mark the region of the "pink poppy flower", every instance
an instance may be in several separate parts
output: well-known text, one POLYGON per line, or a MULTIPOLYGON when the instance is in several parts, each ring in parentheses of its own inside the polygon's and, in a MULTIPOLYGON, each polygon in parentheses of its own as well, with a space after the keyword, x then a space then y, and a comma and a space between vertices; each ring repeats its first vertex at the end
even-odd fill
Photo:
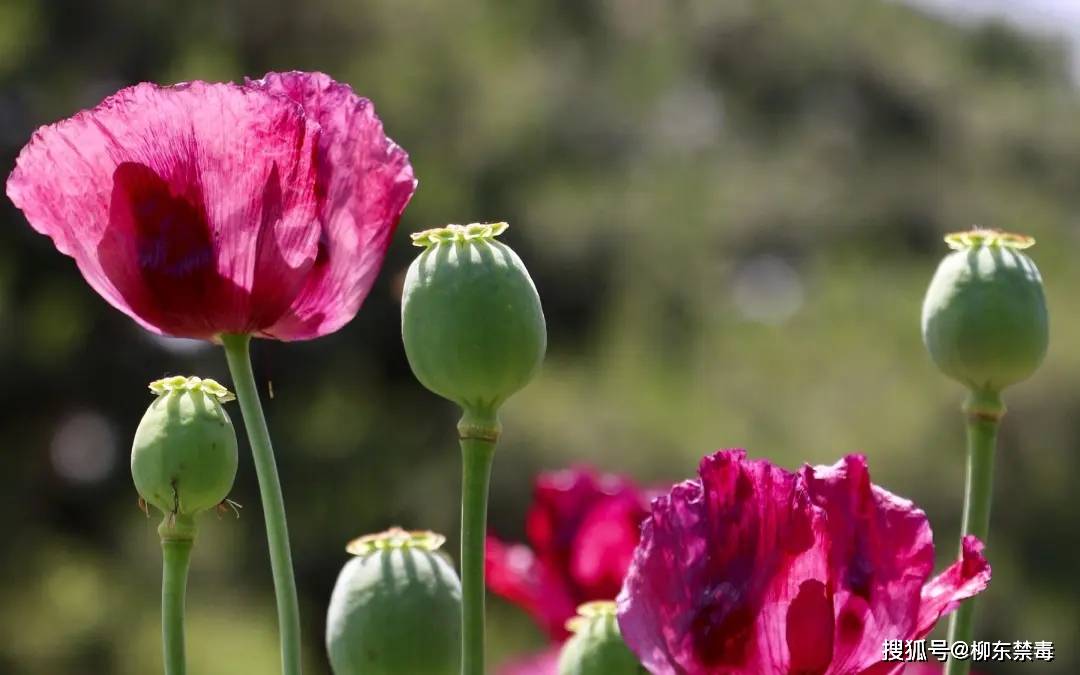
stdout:
POLYGON ((324 74, 293 72, 239 85, 196 82, 167 87, 144 83, 121 90, 92 109, 38 130, 19 156, 6 192, 36 230, 50 237, 59 251, 73 258, 88 283, 110 303, 155 333, 212 340, 220 333, 246 333, 286 340, 309 339, 337 330, 355 315, 381 265, 389 239, 416 185, 406 153, 386 137, 370 103, 324 74))
POLYGON ((881 675, 900 671, 902 664, 882 662, 884 640, 917 639, 929 633, 940 617, 988 586, 991 573, 977 538, 965 539, 961 560, 931 580, 934 555, 931 530, 925 514, 911 503, 871 483, 864 457, 851 455, 831 467, 809 467, 793 474, 762 460, 749 461, 741 450, 719 452, 702 460, 699 479, 683 482, 655 501, 619 600, 619 622, 624 638, 646 667, 658 675, 735 675, 745 673, 772 675, 881 675))
POLYGON ((639 539, 639 525, 647 514, 647 496, 629 478, 610 474, 598 474, 590 469, 580 467, 569 470, 540 474, 536 480, 533 502, 527 514, 526 533, 529 545, 505 543, 492 536, 488 537, 486 555, 487 584, 493 592, 524 608, 549 634, 554 641, 567 637, 565 622, 575 615, 577 606, 589 600, 613 599, 619 590, 639 539))
POLYGON ((556 645, 537 653, 502 664, 497 671, 499 675, 558 675, 558 662, 562 646, 556 645))

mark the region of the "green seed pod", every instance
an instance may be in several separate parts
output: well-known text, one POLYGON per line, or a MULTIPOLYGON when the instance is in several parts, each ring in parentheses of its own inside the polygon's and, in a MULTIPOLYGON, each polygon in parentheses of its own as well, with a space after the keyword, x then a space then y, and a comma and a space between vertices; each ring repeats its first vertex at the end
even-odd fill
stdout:
POLYGON ((237 441, 234 427, 222 404, 235 398, 229 391, 213 380, 178 376, 152 382, 149 389, 158 395, 143 417, 136 432, 132 449, 131 470, 135 485, 142 499, 166 513, 176 516, 190 516, 221 504, 226 498, 234 482, 238 461, 237 441))
POLYGON ((432 532, 408 532, 395 528, 383 533, 364 536, 350 543, 346 550, 355 556, 343 568, 336 582, 328 609, 326 643, 332 670, 336 675, 458 675, 460 667, 461 633, 461 584, 446 555, 438 550, 446 538, 432 532))
POLYGON ((567 621, 567 627, 573 634, 562 647, 558 663, 558 675, 637 675, 647 673, 622 639, 615 615, 616 607, 614 602, 598 601, 584 604, 578 608, 578 616, 567 621))
POLYGON ((998 393, 1007 386, 1028 378, 1042 362, 1048 346, 1048 317, 1041 276, 1035 264, 1023 251, 1034 244, 1033 238, 990 230, 976 229, 947 236, 946 241, 953 250, 940 264, 927 291, 922 312, 923 339, 935 364, 943 373, 967 386, 972 391, 998 393))
POLYGON ((506 223, 454 225, 413 234, 414 244, 425 248, 409 268, 404 285, 402 311, 402 331, 406 354, 417 379, 428 389, 459 404, 466 412, 490 417, 506 399, 526 385, 535 376, 546 350, 546 325, 538 294, 525 266, 512 249, 494 238, 506 229, 506 223))

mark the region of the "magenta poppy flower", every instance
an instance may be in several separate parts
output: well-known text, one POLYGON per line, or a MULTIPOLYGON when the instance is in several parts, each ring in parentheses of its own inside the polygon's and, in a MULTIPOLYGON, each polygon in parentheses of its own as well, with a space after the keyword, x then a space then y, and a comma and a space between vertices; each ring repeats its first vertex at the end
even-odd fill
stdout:
POLYGON ((533 502, 527 514, 526 533, 529 545, 505 543, 494 537, 488 536, 486 555, 487 584, 493 592, 524 608, 549 634, 554 641, 567 637, 565 621, 575 615, 577 606, 587 601, 614 598, 619 591, 639 539, 639 525, 647 514, 647 495, 628 478, 610 474, 598 474, 590 469, 580 467, 569 470, 540 474, 536 480, 533 502))
MULTIPOLYGON (((905 675, 945 675, 945 664, 936 660, 936 658, 931 657, 931 660, 924 662, 911 662, 906 665, 901 672, 905 675)), ((981 671, 974 669, 969 671, 969 675, 982 675, 981 671)), ((526 672, 520 675, 528 675, 526 672)))
POLYGON ((373 283, 398 220, 416 185, 406 153, 385 136, 370 102, 323 74, 292 72, 238 85, 195 82, 166 87, 146 83, 123 89, 94 108, 38 130, 20 154, 6 191, 37 231, 50 237, 59 251, 73 258, 86 280, 107 301, 155 333, 211 340, 220 333, 245 333, 286 340, 310 339, 337 330, 354 316, 373 283))
POLYGON ((966 538, 961 559, 931 580, 934 555, 931 530, 925 514, 911 503, 871 483, 864 457, 851 455, 830 467, 809 467, 793 474, 762 460, 748 461, 743 451, 721 451, 702 460, 699 480, 685 481, 654 502, 619 600, 619 622, 625 640, 650 671, 659 675, 735 675, 745 673, 772 675, 881 675, 898 671, 902 664, 882 662, 884 640, 923 638, 941 616, 988 586, 991 572, 976 538, 966 538))

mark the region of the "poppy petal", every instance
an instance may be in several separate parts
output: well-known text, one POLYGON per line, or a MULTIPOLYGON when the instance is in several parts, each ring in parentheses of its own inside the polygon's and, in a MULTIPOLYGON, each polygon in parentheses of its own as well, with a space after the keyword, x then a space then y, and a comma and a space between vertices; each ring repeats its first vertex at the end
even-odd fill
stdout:
POLYGON ((488 540, 488 585, 491 590, 525 609, 548 633, 552 640, 562 641, 567 636, 566 621, 575 615, 577 605, 588 601, 613 599, 619 590, 640 536, 640 524, 647 514, 646 494, 627 477, 598 472, 584 465, 568 469, 542 473, 537 477, 525 527, 528 544, 506 544, 491 536, 488 540))
POLYGON ((36 230, 51 237, 59 251, 73 257, 89 284, 109 302, 154 332, 207 339, 220 332, 250 332, 269 326, 285 312, 303 284, 315 259, 318 236, 313 158, 319 127, 306 119, 301 108, 284 98, 234 85, 195 82, 166 88, 144 83, 120 91, 95 108, 39 130, 20 154, 6 187, 8 195, 36 230))
POLYGON ((524 609, 556 640, 566 635, 565 623, 567 618, 574 615, 577 604, 562 581, 540 562, 529 547, 521 544, 506 544, 494 537, 488 535, 485 554, 486 584, 490 590, 524 609))
POLYGON ((988 587, 991 576, 991 567, 983 555, 984 545, 978 538, 968 535, 962 541, 961 558, 928 583, 922 590, 916 630, 914 637, 921 638, 930 632, 941 617, 956 609, 962 601, 977 595, 988 587))
POLYGON ((926 515, 911 502, 872 484, 865 457, 851 454, 831 466, 805 467, 802 474, 815 504, 826 512, 829 531, 829 563, 834 595, 836 622, 835 648, 831 673, 856 672, 880 661, 883 640, 907 637, 913 632, 919 610, 921 590, 933 568, 932 533, 926 515))
POLYGON ((653 673, 687 675, 795 673, 802 675, 884 675, 896 672, 898 664, 881 662, 883 641, 923 638, 943 614, 986 587, 991 573, 976 539, 965 539, 963 559, 927 584, 933 562, 932 534, 925 514, 912 503, 872 484, 864 457, 851 455, 832 466, 806 467, 796 475, 764 461, 748 461, 743 451, 721 451, 702 460, 698 479, 681 483, 654 502, 617 603, 619 621, 625 641, 653 673))
POLYGON ((268 73, 262 80, 249 82, 249 86, 285 96, 303 106, 306 114, 321 126, 317 167, 319 202, 318 217, 320 232, 317 257, 308 279, 286 315, 266 333, 281 339, 308 339, 335 331, 355 316, 378 274, 395 228, 417 185, 406 152, 387 137, 370 101, 356 95, 348 85, 336 82, 323 73, 268 73))
POLYGON ((560 646, 554 646, 541 652, 508 662, 500 666, 496 671, 498 675, 557 675, 560 646))
MULTIPOLYGON (((653 502, 652 514, 643 527, 642 540, 619 598, 619 622, 625 641, 652 673, 786 672, 793 657, 802 665, 817 663, 822 657, 805 643, 793 638, 789 645, 789 623, 822 616, 822 603, 828 601, 826 588, 827 560, 819 541, 826 535, 823 513, 813 505, 797 476, 763 461, 747 461, 743 450, 721 451, 701 461, 700 481, 686 481, 653 502)), ((831 635, 831 615, 823 617, 829 622, 823 636, 831 635)))

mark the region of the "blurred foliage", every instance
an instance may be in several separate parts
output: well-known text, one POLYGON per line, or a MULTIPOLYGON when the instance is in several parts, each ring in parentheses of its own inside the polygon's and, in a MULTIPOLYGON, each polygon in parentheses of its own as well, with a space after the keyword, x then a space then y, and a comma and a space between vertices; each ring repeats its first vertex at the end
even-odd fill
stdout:
MULTIPOLYGON (((413 381, 400 344, 397 294, 412 250, 406 233, 449 222, 506 219, 513 224, 506 237, 532 269, 550 321, 550 356, 540 379, 508 405, 493 485, 491 526, 507 538, 521 537, 531 478, 540 469, 586 461, 654 484, 690 476, 701 454, 737 445, 790 467, 865 451, 877 481, 923 505, 937 529, 941 565, 953 557, 963 482, 961 390, 935 373, 919 342, 919 304, 948 232, 977 223, 1028 232, 1041 242, 1032 252, 1047 282, 1053 332, 1047 364, 1033 380, 1008 392, 989 555, 995 572, 977 631, 986 640, 1055 640, 1059 658, 1051 665, 986 667, 985 673, 1078 672, 1080 527, 1072 491, 1080 468, 1080 265, 1080 101, 1063 46, 1036 42, 999 24, 960 29, 886 0, 732 1, 567 0, 469 3, 320 0, 161 3, 5 0, 0 6, 0 166, 9 167, 35 127, 92 105, 122 85, 142 80, 236 79, 274 69, 322 69, 373 99, 391 135, 410 152, 421 183, 377 284, 358 319, 338 334, 310 343, 259 343, 256 369, 275 396, 268 403, 289 511, 311 673, 328 672, 321 646, 325 607, 349 537, 396 524, 456 532, 458 467, 453 409, 413 381)), ((157 673, 159 555, 155 525, 141 516, 125 463, 128 441, 149 398, 146 383, 167 373, 195 373, 228 381, 220 349, 152 338, 94 295, 75 269, 4 200, 0 214, 0 439, 3 449, 0 574, 0 673, 157 673)), ((273 600, 253 467, 243 457, 234 498, 246 506, 240 519, 207 517, 196 547, 189 602, 192 671, 203 675, 276 672, 273 600)), ((514 609, 495 601, 491 648, 496 657, 540 645, 540 634, 514 609)))

